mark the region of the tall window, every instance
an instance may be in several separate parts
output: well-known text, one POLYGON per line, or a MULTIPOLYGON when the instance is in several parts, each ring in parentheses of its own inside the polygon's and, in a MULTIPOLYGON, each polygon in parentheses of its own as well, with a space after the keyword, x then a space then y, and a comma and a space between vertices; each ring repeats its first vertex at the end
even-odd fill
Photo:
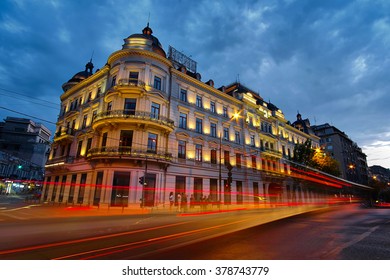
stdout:
POLYGON ((159 119, 160 111, 160 104, 159 104, 152 102, 151 111, 151 118, 158 119, 159 119))
POLYGON ((179 140, 178 143, 178 158, 185 159, 186 157, 186 142, 182 140, 179 140))
POLYGON ((73 174, 71 178, 71 182, 70 186, 68 199, 68 203, 73 203, 74 201, 74 195, 76 182, 77 176, 77 174, 73 174))
POLYGON ((87 124, 88 115, 84 115, 83 118, 82 125, 82 129, 86 128, 87 124))
POLYGON ((112 109, 112 102, 108 102, 110 103, 107 103, 107 110, 109 113, 112 109))
POLYGON ((229 140, 229 128, 224 127, 223 132, 223 139, 225 140, 229 140))
POLYGON ((214 101, 210 101, 210 111, 213 113, 215 113, 216 110, 215 103, 214 101))
POLYGON ((132 85, 137 86, 138 84, 138 77, 139 73, 137 72, 130 72, 129 75, 129 84, 132 85))
POLYGON ((213 137, 217 137, 217 127, 216 123, 211 123, 210 126, 210 135, 213 137))
POLYGON ((201 162, 202 160, 202 145, 198 144, 196 144, 195 147, 195 161, 201 162))
POLYGON ((105 151, 105 148, 107 144, 107 138, 108 134, 106 131, 102 136, 102 141, 101 143, 102 151, 105 151))
POLYGON ((184 102, 187 102, 187 90, 181 89, 180 92, 180 100, 184 102))
POLYGON ((94 121, 97 115, 97 110, 94 110, 92 113, 92 121, 94 121))
POLYGON ((78 204, 82 204, 84 199, 85 190, 86 186, 86 182, 87 174, 85 173, 83 174, 81 174, 79 190, 78 195, 77 202, 78 204))
POLYGON ((225 167, 226 165, 230 164, 230 155, 229 151, 226 151, 225 149, 224 154, 224 163, 225 167))
POLYGON ((212 149, 211 152, 211 162, 212 164, 216 164, 217 162, 217 151, 216 149, 212 149))
POLYGON ((86 152, 87 154, 90 148, 91 150, 92 142, 92 138, 88 138, 87 141, 86 152))
POLYGON ((223 115, 224 117, 228 117, 227 109, 228 108, 224 106, 223 109, 223 115))
POLYGON ((157 134, 151 133, 149 133, 148 136, 148 142, 147 146, 148 152, 156 153, 157 151, 157 134))
POLYGON ((124 114, 127 115, 135 115, 136 107, 136 99, 132 98, 125 98, 124 109, 124 114))
POLYGON ((112 87, 116 85, 116 78, 118 77, 114 76, 113 76, 111 84, 111 88, 112 87))
POLYGON ((237 168, 241 168, 241 162, 242 164, 241 159, 241 155, 242 154, 236 153, 236 166, 237 168))
POLYGON ((257 168, 256 156, 252 155, 251 157, 252 161, 252 168, 255 169, 257 168))
POLYGON ((187 114, 183 113, 180 113, 179 124, 179 128, 187 129, 187 114))
POLYGON ((235 132, 235 143, 240 144, 240 132, 236 131, 235 132))
POLYGON ((255 146, 255 137, 256 136, 252 135, 250 137, 250 144, 251 146, 255 146))
POLYGON ((129 150, 132 146, 133 135, 133 131, 131 130, 121 130, 120 135, 120 141, 119 146, 123 148, 121 149, 124 149, 124 151, 129 150))
POLYGON ((196 118, 196 132, 198 133, 202 133, 203 131, 202 123, 202 119, 198 118, 196 118))
POLYGON ((158 90, 161 90, 161 78, 157 76, 155 76, 154 79, 154 85, 153 87, 158 90))
POLYGON ((81 156, 81 152, 82 146, 83 141, 81 139, 78 143, 77 151, 76 155, 77 157, 81 156))
POLYGON ((202 96, 198 95, 197 94, 196 101, 196 106, 200 108, 204 107, 202 105, 202 96))

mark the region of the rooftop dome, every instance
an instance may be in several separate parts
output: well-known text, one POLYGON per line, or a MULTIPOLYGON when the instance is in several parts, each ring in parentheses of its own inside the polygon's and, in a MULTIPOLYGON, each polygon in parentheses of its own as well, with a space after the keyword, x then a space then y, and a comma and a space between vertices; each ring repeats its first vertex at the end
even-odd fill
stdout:
POLYGON ((133 34, 128 37, 124 40, 125 44, 124 42, 122 49, 126 49, 135 48, 147 50, 154 52, 166 58, 166 54, 162 47, 161 43, 159 42, 158 38, 152 35, 153 32, 148 23, 146 27, 142 30, 142 34, 133 34))
POLYGON ((92 71, 94 67, 94 66, 91 59, 86 65, 84 71, 81 71, 75 74, 68 82, 64 83, 62 87, 64 91, 66 91, 75 85, 87 78, 93 74, 92 71))

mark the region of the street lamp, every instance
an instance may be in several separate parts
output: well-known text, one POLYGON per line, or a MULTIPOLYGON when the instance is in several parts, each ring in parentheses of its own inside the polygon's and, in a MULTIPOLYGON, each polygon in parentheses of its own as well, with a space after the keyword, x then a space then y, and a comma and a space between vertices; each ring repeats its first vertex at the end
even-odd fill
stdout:
MULTIPOLYGON (((220 135, 219 152, 219 200, 219 205, 221 204, 222 200, 222 132, 221 130, 219 137, 220 135)), ((240 112, 238 111, 233 114, 233 115, 228 121, 222 122, 221 128, 223 131, 223 125, 227 123, 229 123, 233 120, 237 120, 240 116, 240 112)))

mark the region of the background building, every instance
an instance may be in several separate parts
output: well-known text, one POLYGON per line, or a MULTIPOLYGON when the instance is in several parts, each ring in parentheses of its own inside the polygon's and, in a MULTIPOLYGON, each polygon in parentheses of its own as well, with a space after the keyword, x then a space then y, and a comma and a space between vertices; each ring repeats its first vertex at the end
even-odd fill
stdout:
POLYGON ((14 185, 13 191, 21 191, 20 188, 24 188, 25 184, 29 184, 29 181, 41 182, 44 178, 44 167, 46 163, 50 147, 50 141, 51 132, 43 125, 28 119, 11 117, 7 117, 4 122, 0 122, 0 175, 2 188, 2 192, 10 193, 12 189, 10 186, 14 185))
POLYGON ((312 126, 315 134, 321 138, 320 143, 322 148, 323 148, 340 163, 340 170, 342 174, 341 177, 347 180, 361 184, 366 185, 368 184, 368 169, 366 157, 361 148, 344 133, 337 128, 326 123, 321 125, 312 126))
POLYGON ((87 63, 84 71, 79 72, 63 85, 63 92, 61 96, 61 109, 50 155, 46 167, 46 182, 42 200, 49 201, 106 206, 160 206, 169 205, 168 198, 171 192, 191 205, 205 203, 242 204, 246 203, 255 204, 263 203, 262 198, 268 197, 270 201, 293 200, 297 201, 318 199, 321 195, 297 189, 288 175, 291 173, 287 159, 292 155, 295 143, 303 143, 310 137, 315 148, 319 146, 319 137, 292 126, 285 118, 282 111, 273 104, 267 102, 257 93, 237 82, 217 89, 211 79, 203 83, 195 61, 169 46, 168 56, 148 25, 140 34, 134 34, 125 39, 122 48, 109 56, 106 65, 94 73, 92 61, 87 63))

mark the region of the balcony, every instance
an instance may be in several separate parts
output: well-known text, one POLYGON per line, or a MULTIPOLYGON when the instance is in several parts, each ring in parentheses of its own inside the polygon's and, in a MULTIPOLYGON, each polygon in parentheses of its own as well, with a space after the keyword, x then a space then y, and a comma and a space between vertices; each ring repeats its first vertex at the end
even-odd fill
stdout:
POLYGON ((145 160, 145 159, 154 161, 171 162, 172 160, 172 154, 164 151, 157 151, 145 149, 138 149, 126 146, 112 146, 110 147, 106 147, 94 148, 90 149, 87 153, 87 159, 91 160, 96 159, 105 159, 109 158, 124 159, 138 159, 145 160))
POLYGON ((106 97, 111 94, 120 93, 118 94, 133 93, 139 94, 147 92, 146 91, 145 86, 145 82, 139 79, 135 79, 125 78, 117 81, 115 85, 111 85, 113 86, 107 91, 106 96, 106 97))
POLYGON ((63 129, 59 130, 61 131, 56 132, 53 141, 54 139, 54 142, 70 143, 73 142, 74 138, 74 130, 71 128, 67 128, 63 129))
POLYGON ((93 121, 92 126, 93 129, 97 129, 102 126, 105 126, 111 123, 120 124, 120 123, 127 124, 131 123, 139 125, 140 124, 162 128, 168 131, 173 131, 174 127, 174 121, 162 116, 154 114, 150 112, 129 110, 113 110, 111 111, 107 111, 97 114, 93 121))
POLYGON ((67 170, 67 169, 66 165, 74 162, 74 157, 72 156, 59 156, 61 157, 56 157, 49 160, 47 162, 45 166, 46 169, 49 170, 67 170))
POLYGON ((282 153, 276 150, 271 149, 267 147, 261 147, 261 152, 265 155, 271 156, 274 157, 280 158, 282 157, 282 153))

